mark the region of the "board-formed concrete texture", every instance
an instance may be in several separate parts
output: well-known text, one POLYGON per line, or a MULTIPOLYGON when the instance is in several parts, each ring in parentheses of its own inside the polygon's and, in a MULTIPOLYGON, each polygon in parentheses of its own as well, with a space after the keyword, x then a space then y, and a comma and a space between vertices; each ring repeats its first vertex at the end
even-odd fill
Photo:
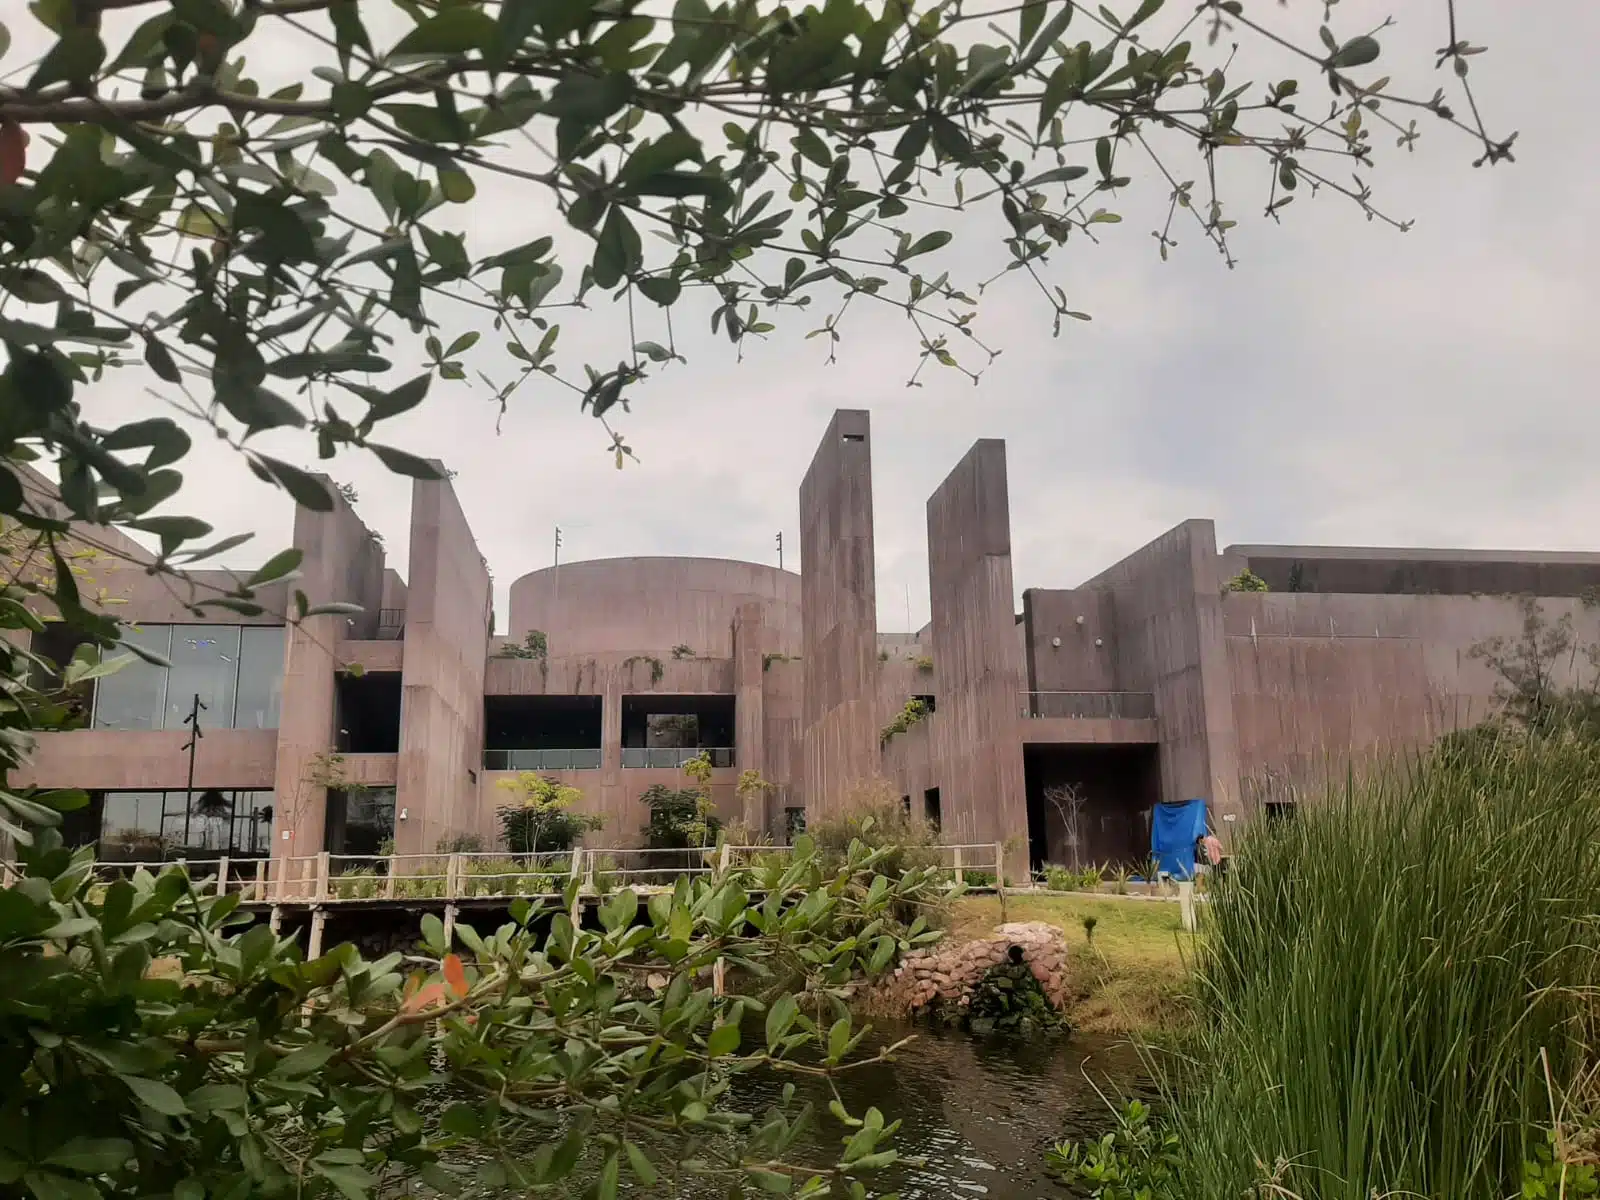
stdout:
POLYGON ((877 643, 870 416, 863 410, 838 410, 830 422, 801 485, 799 498, 802 566, 803 688, 802 766, 807 814, 812 817, 844 810, 858 792, 880 775, 876 685, 877 643))
POLYGON ((1026 691, 1023 655, 1015 627, 1009 508, 1004 441, 987 439, 976 442, 927 502, 927 519, 933 656, 939 682, 938 703, 930 730, 931 754, 940 776, 940 824, 951 840, 967 843, 1003 841, 1027 827, 1020 715, 1026 691))
MULTIPOLYGON (((257 814, 271 791, 271 836, 234 855, 308 856, 348 832, 348 819, 330 821, 329 763, 354 795, 393 790, 397 850, 432 853, 442 839, 476 836, 492 847, 514 769, 490 728, 508 720, 539 749, 533 770, 581 790, 580 806, 605 822, 586 844, 618 848, 640 843, 649 788, 691 786, 682 769, 643 751, 641 715, 701 712, 718 758, 708 786, 721 817, 781 840, 800 812, 823 819, 875 798, 938 817, 946 842, 1007 842, 1007 873, 1019 875, 1023 844, 1037 862, 1076 847, 1108 857, 1135 856, 1149 837, 1145 817, 1154 799, 1206 798, 1224 835, 1266 806, 1312 797, 1332 774, 1420 747, 1495 712, 1499 681, 1480 651, 1492 638, 1519 639, 1528 617, 1571 624, 1576 646, 1555 673, 1575 681, 1600 637, 1600 554, 1242 545, 1218 552, 1211 522, 1189 519, 1075 588, 1027 588, 1017 611, 1004 443, 979 439, 927 502, 931 623, 919 631, 877 632, 870 417, 842 409, 831 420, 799 489, 802 573, 726 559, 642 557, 566 563, 529 572, 511 584, 508 633, 493 637, 490 573, 446 475, 412 487, 408 577, 386 567, 382 545, 340 496, 329 513, 295 512, 299 578, 262 589, 265 616, 191 610, 204 588, 234 584, 231 571, 200 572, 194 593, 147 573, 150 554, 112 529, 74 531, 111 551, 88 566, 89 584, 130 624, 287 625, 276 728, 209 728, 194 753, 194 787, 248 794, 257 814), (387 704, 390 745, 352 744, 367 705, 387 704), (581 738, 542 758, 564 710, 593 714, 581 738), (285 622, 296 592, 359 610, 285 622), (1075 787, 1088 827, 1075 829, 1045 793, 1075 787), (913 696, 930 702, 932 713, 886 740, 883 733, 913 696), (1227 592, 1226 582, 1248 568, 1268 582, 1268 593, 1227 592), (746 770, 767 785, 738 794, 746 770), (544 634, 542 658, 525 645, 534 631, 544 634)), ((119 811, 188 788, 186 736, 168 713, 148 729, 94 727, 43 735, 16 784, 91 789, 96 823, 108 797, 123 796, 119 811)), ((49 480, 25 468, 20 483, 41 514, 57 503, 49 480)))

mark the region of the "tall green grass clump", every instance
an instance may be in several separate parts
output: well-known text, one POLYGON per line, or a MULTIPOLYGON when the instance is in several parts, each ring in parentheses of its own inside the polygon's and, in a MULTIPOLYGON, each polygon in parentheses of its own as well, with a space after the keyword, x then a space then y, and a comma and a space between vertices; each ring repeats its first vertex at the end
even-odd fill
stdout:
POLYGON ((1570 1090, 1594 1062, 1600 873, 1600 747, 1590 740, 1484 741, 1370 775, 1301 810, 1293 821, 1255 828, 1243 840, 1233 873, 1213 895, 1194 966, 1199 1013, 1193 1072, 1176 1083, 1172 1125, 1185 1152, 1184 1195, 1195 1200, 1227 1200, 1265 1195, 1338 1200, 1404 1195, 1446 1200, 1497 1200, 1521 1193, 1524 1165, 1560 1123, 1570 1090))

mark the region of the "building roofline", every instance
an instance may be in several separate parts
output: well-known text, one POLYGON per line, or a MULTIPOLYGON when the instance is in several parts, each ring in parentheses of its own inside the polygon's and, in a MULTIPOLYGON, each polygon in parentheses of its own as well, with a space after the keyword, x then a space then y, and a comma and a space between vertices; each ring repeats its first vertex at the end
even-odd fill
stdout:
POLYGON ((1307 561, 1348 561, 1474 563, 1556 564, 1600 565, 1600 551, 1560 551, 1375 547, 1308 546, 1261 544, 1228 545, 1221 553, 1226 556, 1268 559, 1295 559, 1307 561))

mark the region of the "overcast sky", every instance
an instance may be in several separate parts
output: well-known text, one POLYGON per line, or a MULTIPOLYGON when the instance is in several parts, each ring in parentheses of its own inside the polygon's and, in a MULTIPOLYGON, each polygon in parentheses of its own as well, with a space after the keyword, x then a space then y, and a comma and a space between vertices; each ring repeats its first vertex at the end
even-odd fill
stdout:
MULTIPOLYGON (((1473 170, 1474 144, 1425 118, 1421 146, 1409 157, 1378 131, 1377 202, 1417 226, 1404 236, 1367 220, 1338 197, 1297 200, 1278 227, 1260 218, 1260 178, 1246 177, 1234 193, 1236 269, 1230 272, 1190 227, 1165 265, 1150 234, 1165 208, 1166 187, 1143 170, 1099 248, 1080 241, 1055 257, 1052 279, 1095 318, 1052 339, 1049 306, 1010 284, 985 300, 979 328, 1003 352, 975 387, 951 370, 924 371, 922 388, 906 388, 917 342, 901 318, 865 314, 848 326, 833 367, 801 319, 735 364, 725 340, 677 324, 691 361, 650 380, 621 424, 642 461, 614 471, 600 430, 564 389, 521 392, 500 426, 483 393, 436 384, 428 405, 395 425, 390 441, 445 461, 494 576, 502 631, 509 582, 551 562, 553 527, 563 528, 565 559, 664 553, 775 561, 774 534, 783 530, 789 567, 798 562, 797 487, 833 408, 872 410, 880 627, 917 626, 928 618, 924 501, 975 438, 1007 440, 1016 586, 1073 586, 1186 517, 1214 518, 1219 541, 1598 549, 1600 323, 1594 214, 1600 210, 1600 139, 1589 111, 1594 86, 1589 55, 1558 49, 1600 43, 1600 5, 1593 0, 1459 0, 1462 34, 1490 49, 1473 60, 1473 77, 1492 132, 1520 129, 1516 165, 1473 170)), ((290 535, 289 501, 254 480, 215 440, 196 439, 184 507, 227 531, 256 529, 257 562, 290 535)), ((1431 50, 1445 42, 1442 2, 1345 0, 1335 11, 1340 31, 1359 32, 1359 12, 1402 12, 1402 28, 1384 35, 1384 69, 1431 91, 1431 50)), ((361 492, 359 509, 405 572, 409 485, 354 455, 331 469, 361 492)), ((474 229, 511 245, 539 235, 554 219, 538 194, 484 188, 470 213, 474 229)), ((128 419, 160 409, 132 380, 108 383, 84 397, 96 419, 128 419)), ((970 238, 944 264, 971 280, 1004 263, 1000 246, 970 238)), ((616 311, 606 304, 567 321, 576 337, 615 332, 616 311)), ((1290 0, 1314 21, 1321 1, 1290 0)))

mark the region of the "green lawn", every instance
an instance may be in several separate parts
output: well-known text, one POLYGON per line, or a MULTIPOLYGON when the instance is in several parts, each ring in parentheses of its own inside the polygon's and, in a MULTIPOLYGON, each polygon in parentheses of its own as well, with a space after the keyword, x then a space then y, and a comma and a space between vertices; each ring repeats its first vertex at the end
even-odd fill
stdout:
POLYGON ((1078 970, 1080 999, 1070 1015, 1076 1027, 1086 1032, 1151 1033, 1174 1028, 1185 1021, 1186 953, 1192 937, 1183 933, 1177 903, 1089 895, 1011 896, 1006 898, 1004 916, 997 896, 968 896, 955 903, 947 936, 956 942, 982 936, 1003 922, 1043 921, 1063 930, 1078 970), (1085 917, 1095 918, 1092 948, 1084 926, 1085 917))

